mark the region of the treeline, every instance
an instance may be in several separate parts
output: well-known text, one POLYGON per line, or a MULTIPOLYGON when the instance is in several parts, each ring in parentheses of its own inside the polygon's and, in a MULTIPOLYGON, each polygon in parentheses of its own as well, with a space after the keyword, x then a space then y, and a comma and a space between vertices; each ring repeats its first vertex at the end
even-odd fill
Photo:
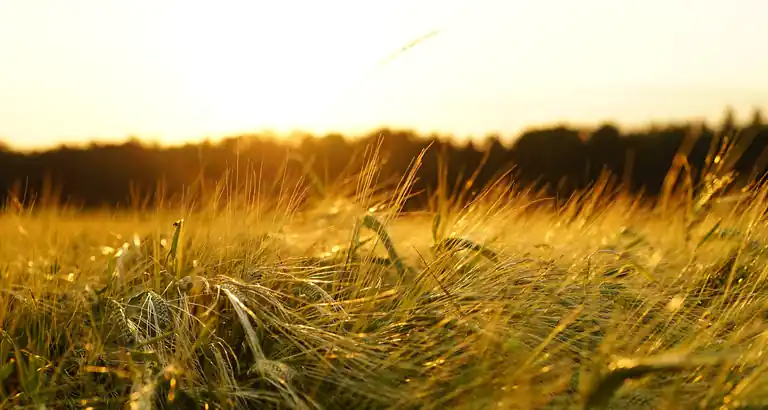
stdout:
POLYGON ((92 144, 86 148, 61 147, 43 152, 23 153, 0 148, 0 201, 57 201, 85 207, 128 207, 152 204, 161 197, 171 198, 192 192, 194 186, 212 186, 228 174, 229 185, 262 182, 261 192, 277 189, 273 184, 287 174, 307 176, 305 184, 313 184, 313 177, 331 185, 349 177, 361 170, 366 159, 366 149, 380 145, 379 180, 398 182, 421 151, 429 147, 418 170, 415 191, 423 193, 410 200, 413 206, 423 206, 427 195, 437 189, 443 163, 447 165, 446 181, 452 188, 477 190, 504 175, 509 175, 509 182, 528 187, 536 187, 564 196, 593 184, 604 172, 608 172, 627 189, 653 197, 659 193, 676 154, 685 140, 695 133, 697 137, 686 158, 695 179, 704 165, 714 141, 718 144, 726 137, 741 135, 749 145, 734 166, 743 178, 763 176, 768 164, 768 130, 758 110, 746 124, 736 124, 733 111, 727 110, 723 121, 715 126, 687 123, 648 127, 642 130, 626 131, 613 124, 605 124, 590 130, 559 126, 528 130, 506 147, 498 136, 490 136, 482 143, 458 143, 436 135, 420 136, 412 132, 383 129, 351 139, 335 134, 317 138, 306 135, 288 140, 252 135, 226 139, 218 143, 207 142, 176 147, 148 146, 133 140, 120 144, 92 144))

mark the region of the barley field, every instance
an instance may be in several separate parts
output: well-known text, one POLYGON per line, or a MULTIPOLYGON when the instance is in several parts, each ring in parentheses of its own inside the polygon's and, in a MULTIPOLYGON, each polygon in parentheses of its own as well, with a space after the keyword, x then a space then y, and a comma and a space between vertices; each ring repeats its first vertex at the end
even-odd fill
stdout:
POLYGON ((402 210, 414 174, 405 175, 397 186, 379 188, 374 160, 351 182, 324 187, 322 196, 283 182, 277 195, 262 195, 259 183, 219 184, 202 200, 137 210, 80 212, 66 207, 8 204, 0 215, 0 333, 0 408, 142 409, 768 409, 768 361, 763 353, 768 340, 768 277, 764 215, 768 190, 761 183, 729 190, 733 175, 714 166, 696 186, 674 176, 662 200, 652 203, 626 193, 607 179, 561 203, 505 182, 488 187, 469 199, 435 192, 430 206, 420 212, 402 210))

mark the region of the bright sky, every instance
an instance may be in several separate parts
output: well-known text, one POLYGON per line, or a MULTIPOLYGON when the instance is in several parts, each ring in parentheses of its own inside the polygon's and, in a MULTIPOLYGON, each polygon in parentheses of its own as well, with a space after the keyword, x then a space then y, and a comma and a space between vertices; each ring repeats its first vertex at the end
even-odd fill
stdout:
POLYGON ((163 0, 0 0, 0 138, 19 148, 108 139, 121 140, 131 135, 167 143, 267 129, 283 132, 292 130, 362 132, 384 125, 481 137, 492 131, 514 136, 524 126, 563 121, 592 125, 607 119, 629 124, 697 117, 719 120, 727 104, 746 117, 754 105, 768 110, 768 2, 764 0, 272 0, 215 1, 163 0), (436 29, 441 31, 386 64, 379 64, 399 48, 436 29))

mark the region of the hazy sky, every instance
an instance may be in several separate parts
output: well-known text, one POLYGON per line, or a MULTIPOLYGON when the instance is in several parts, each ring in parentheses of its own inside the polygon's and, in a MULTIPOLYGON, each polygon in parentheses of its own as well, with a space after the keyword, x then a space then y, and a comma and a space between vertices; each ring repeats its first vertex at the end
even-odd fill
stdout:
POLYGON ((719 119, 727 103, 746 116, 754 105, 768 110, 768 1, 762 0, 271 0, 229 1, 153 0, 0 0, 0 137, 18 148, 97 139, 123 139, 129 135, 170 143, 256 130, 365 131, 384 125, 479 136, 494 131, 512 135, 525 126, 558 121, 592 124, 608 119, 630 124, 696 117, 719 119), (441 31, 388 63, 380 62, 408 43, 435 30, 441 31))

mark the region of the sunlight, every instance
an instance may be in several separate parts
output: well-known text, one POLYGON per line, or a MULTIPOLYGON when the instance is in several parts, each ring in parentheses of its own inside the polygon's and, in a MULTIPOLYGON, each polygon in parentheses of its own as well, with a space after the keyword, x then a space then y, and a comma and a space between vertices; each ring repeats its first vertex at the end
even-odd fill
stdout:
POLYGON ((475 137, 490 132, 517 133, 525 126, 563 121, 594 122, 610 119, 632 126, 660 118, 718 117, 726 103, 741 111, 766 104, 768 58, 756 51, 765 35, 757 0, 701 3, 694 11, 683 2, 648 1, 627 6, 606 0, 522 2, 499 0, 282 1, 278 2, 231 0, 223 2, 184 1, 52 0, 45 2, 0 2, 0 119, 0 138, 9 138, 14 147, 27 147, 92 140, 120 140, 132 135, 151 141, 175 143, 265 130, 358 133, 384 126, 475 137), (397 51, 428 34, 433 36, 404 53, 397 51), (728 32, 716 28, 728 24, 728 32))
POLYGON ((296 129, 319 129, 328 113, 379 61, 421 33, 431 22, 408 13, 405 1, 387 8, 364 6, 352 1, 335 1, 319 3, 291 1, 266 5, 258 2, 228 3, 224 5, 177 3, 171 12, 176 18, 172 19, 170 31, 175 33, 173 50, 174 62, 192 102, 205 104, 205 128, 218 132, 240 132, 258 127, 281 132, 296 129), (367 16, 377 16, 377 20, 365 20, 367 16))

